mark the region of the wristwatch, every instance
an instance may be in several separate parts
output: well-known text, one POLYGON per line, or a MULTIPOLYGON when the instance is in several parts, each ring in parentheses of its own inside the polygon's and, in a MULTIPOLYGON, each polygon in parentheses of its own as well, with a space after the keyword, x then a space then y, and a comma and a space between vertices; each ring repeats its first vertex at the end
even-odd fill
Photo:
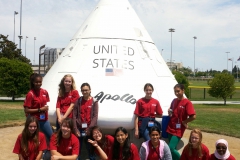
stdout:
POLYGON ((41 111, 39 107, 38 110, 39 114, 41 111))

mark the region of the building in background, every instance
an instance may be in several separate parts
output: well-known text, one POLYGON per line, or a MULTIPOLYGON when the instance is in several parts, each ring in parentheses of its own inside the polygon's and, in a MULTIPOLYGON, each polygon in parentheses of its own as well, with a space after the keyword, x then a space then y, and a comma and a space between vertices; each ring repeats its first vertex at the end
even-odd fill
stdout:
POLYGON ((166 62, 166 63, 170 70, 172 67, 173 70, 177 70, 178 69, 183 68, 183 66, 182 62, 172 62, 172 65, 171 62, 166 62))

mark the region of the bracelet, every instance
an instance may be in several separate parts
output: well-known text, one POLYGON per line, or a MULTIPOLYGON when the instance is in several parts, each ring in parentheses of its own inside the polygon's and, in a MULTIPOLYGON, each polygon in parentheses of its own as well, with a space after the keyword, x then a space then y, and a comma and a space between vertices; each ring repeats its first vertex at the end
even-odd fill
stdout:
POLYGON ((41 111, 39 107, 38 110, 39 114, 41 111))

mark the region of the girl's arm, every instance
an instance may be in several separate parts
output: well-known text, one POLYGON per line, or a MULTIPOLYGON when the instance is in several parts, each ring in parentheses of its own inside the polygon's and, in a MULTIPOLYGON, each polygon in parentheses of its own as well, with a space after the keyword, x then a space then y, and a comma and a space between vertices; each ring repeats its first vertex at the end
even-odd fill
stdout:
POLYGON ((18 154, 19 160, 24 160, 24 159, 21 154, 18 154))
POLYGON ((138 138, 139 138, 139 134, 138 123, 138 117, 139 116, 135 115, 135 122, 134 120, 135 124, 134 122, 135 128, 135 137, 138 138))
POLYGON ((140 160, 145 160, 146 154, 146 149, 145 148, 141 146, 140 150, 139 151, 140 160))
POLYGON ((184 121, 182 121, 182 123, 187 129, 188 127, 188 123, 196 119, 196 115, 190 115, 189 118, 188 118, 184 121))
POLYGON ((53 155, 52 157, 51 155, 51 160, 76 160, 78 156, 79 155, 73 155, 63 156, 53 155))
POLYGON ((36 160, 41 160, 43 152, 44 151, 39 151, 38 156, 37 154, 36 160))
POLYGON ((69 107, 63 117, 63 119, 66 119, 70 113, 71 113, 73 109, 74 103, 71 103, 69 107))
POLYGON ((88 139, 88 142, 94 146, 97 150, 99 154, 101 159, 103 160, 107 160, 108 158, 106 154, 98 144, 96 141, 91 141, 93 140, 88 139))
MULTIPOLYGON (((172 160, 172 157, 170 149, 167 143, 164 142, 164 150, 163 148, 164 152, 164 158, 162 159, 167 160, 172 160)), ((162 144, 162 141, 161 142, 162 144)))
POLYGON ((33 109, 31 109, 25 106, 24 109, 25 113, 34 113, 39 112, 48 111, 48 107, 46 104, 44 107, 33 109))

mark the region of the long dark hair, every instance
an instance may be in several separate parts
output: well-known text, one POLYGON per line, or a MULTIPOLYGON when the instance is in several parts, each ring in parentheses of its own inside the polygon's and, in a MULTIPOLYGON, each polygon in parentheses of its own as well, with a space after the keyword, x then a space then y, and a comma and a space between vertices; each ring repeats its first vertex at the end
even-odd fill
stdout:
MULTIPOLYGON (((56 134, 55 144, 58 148, 62 139, 62 132, 61 127, 60 128, 56 133, 56 134)), ((65 122, 70 129, 72 134, 73 134, 73 122, 71 118, 67 118, 63 120, 61 125, 62 126, 65 122)))
POLYGON ((120 144, 117 140, 116 136, 119 131, 122 131, 123 133, 128 135, 128 136, 125 141, 122 149, 122 159, 124 160, 128 160, 131 156, 131 144, 129 140, 129 135, 127 131, 124 127, 118 127, 115 132, 114 137, 113 152, 113 160, 119 160, 120 144))
MULTIPOLYGON (((98 145, 104 150, 107 146, 107 141, 106 143, 105 133, 104 135, 100 127, 96 126, 95 126, 91 128, 90 129, 90 138, 92 141, 96 141, 95 140, 93 137, 93 132, 94 130, 98 130, 102 135, 102 139, 100 141, 101 145, 98 145)), ((90 153, 93 154, 95 149, 96 148, 92 145, 89 146, 91 146, 90 149, 90 153)))
POLYGON ((36 78, 40 77, 42 80, 42 76, 40 74, 34 73, 30 75, 30 88, 33 89, 34 89, 34 82, 36 78))
POLYGON ((38 120, 37 118, 33 116, 28 116, 30 117, 27 117, 25 124, 25 126, 22 132, 21 143, 21 149, 22 155, 26 155, 26 157, 29 153, 28 152, 28 142, 31 138, 33 140, 34 144, 34 148, 35 148, 34 152, 37 154, 38 154, 39 140, 39 125, 38 120), (31 122, 35 122, 37 126, 37 128, 36 130, 32 135, 29 131, 29 127, 30 123, 33 123, 31 122))

